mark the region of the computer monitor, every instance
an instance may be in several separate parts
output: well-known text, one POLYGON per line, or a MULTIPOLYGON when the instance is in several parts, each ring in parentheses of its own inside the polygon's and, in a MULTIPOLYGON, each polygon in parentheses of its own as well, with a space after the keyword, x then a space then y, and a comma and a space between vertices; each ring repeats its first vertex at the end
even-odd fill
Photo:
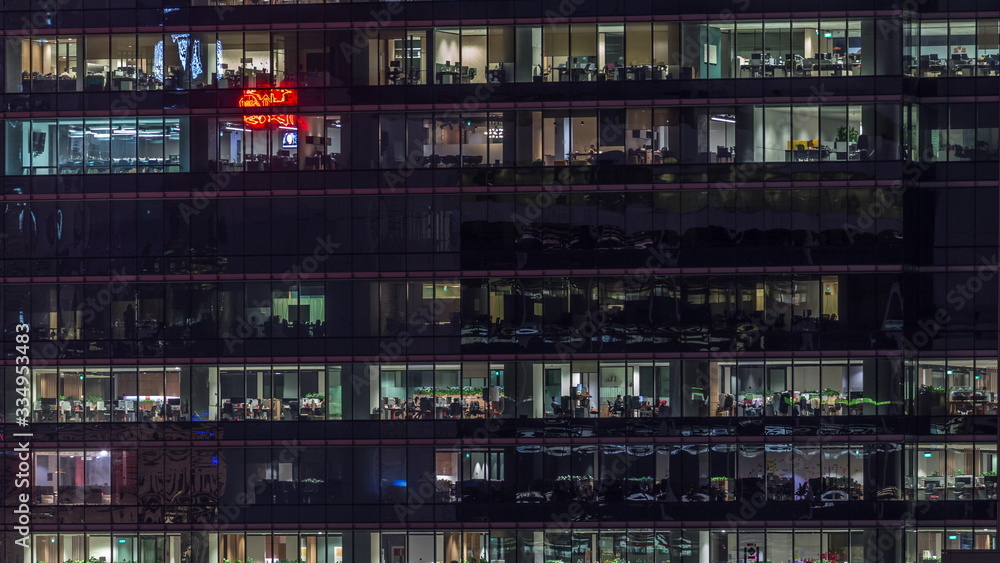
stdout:
POLYGON ((46 132, 33 131, 31 139, 32 139, 31 145, 33 153, 38 154, 44 152, 46 148, 46 132))
POLYGON ((58 399, 54 398, 41 398, 40 403, 42 407, 54 407, 58 405, 58 399))
POLYGON ((245 404, 246 402, 246 398, 244 397, 231 397, 230 400, 231 404, 236 405, 245 404))
MULTIPOLYGON (((285 131, 282 136, 282 149, 293 149, 298 148, 298 133, 295 131, 285 131)), ((287 156, 286 154, 281 156, 287 156)))
POLYGON ((960 54, 952 54, 952 57, 951 57, 953 61, 959 61, 963 59, 963 56, 960 54))
POLYGON ((180 398, 170 398, 166 400, 168 405, 180 407, 180 398))
POLYGON ((930 60, 939 60, 939 58, 937 54, 929 54, 930 60))
POLYGON ((959 475, 955 477, 955 484, 962 484, 971 487, 973 484, 973 475, 959 475))
POLYGON ((941 478, 926 478, 924 482, 924 487, 928 489, 937 489, 942 488, 943 484, 941 478))

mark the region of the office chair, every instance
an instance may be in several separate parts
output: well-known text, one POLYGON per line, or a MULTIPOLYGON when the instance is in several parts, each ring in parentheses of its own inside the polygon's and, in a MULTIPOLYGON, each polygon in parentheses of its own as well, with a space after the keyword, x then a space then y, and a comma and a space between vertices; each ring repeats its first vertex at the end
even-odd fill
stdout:
POLYGON ((732 162, 734 157, 727 147, 723 146, 717 146, 717 162, 727 161, 732 162))
POLYGON ((873 153, 870 143, 869 136, 863 134, 858 136, 857 145, 857 152, 858 150, 860 160, 871 160, 873 153))
POLYGON ((469 416, 484 416, 485 412, 483 410, 479 401, 471 401, 469 407, 469 416))
POLYGON ((937 493, 935 484, 929 482, 925 484, 925 500, 941 500, 937 493))

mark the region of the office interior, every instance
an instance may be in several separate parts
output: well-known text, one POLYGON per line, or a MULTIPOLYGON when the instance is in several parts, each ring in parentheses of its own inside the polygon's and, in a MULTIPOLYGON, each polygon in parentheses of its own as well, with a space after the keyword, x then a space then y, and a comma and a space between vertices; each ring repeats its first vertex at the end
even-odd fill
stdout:
POLYGON ((189 172, 188 118, 143 117, 126 119, 106 118, 76 118, 42 119, 27 121, 8 121, 7 138, 7 155, 8 171, 22 175, 145 173, 189 172))
POLYGON ((211 563, 251 559, 258 561, 302 560, 308 563, 342 563, 347 560, 369 563, 442 563, 475 559, 527 563, 539 558, 567 563, 583 563, 601 558, 649 563, 695 560, 704 552, 707 561, 743 560, 749 546, 764 561, 845 561, 864 560, 864 556, 876 542, 891 546, 886 556, 908 561, 940 561, 943 550, 994 549, 995 527, 923 527, 918 531, 858 526, 796 527, 772 527, 765 530, 729 526, 724 531, 698 528, 577 527, 571 530, 528 528, 509 530, 367 531, 314 530, 265 532, 259 531, 138 532, 132 533, 33 532, 29 538, 32 547, 16 562, 80 560, 89 555, 111 561, 151 560, 166 563, 182 563, 183 546, 197 545, 200 559, 211 563))
POLYGON ((1000 129, 996 104, 976 103, 902 105, 894 103, 838 104, 821 104, 519 110, 497 111, 380 113, 373 128, 366 114, 273 114, 266 118, 253 115, 172 117, 48 118, 6 121, 5 167, 9 175, 153 173, 226 171, 259 172, 289 170, 413 169, 548 166, 661 165, 683 163, 795 162, 837 162, 907 160, 930 162, 996 161, 1000 152, 1000 129), (208 156, 192 160, 191 153, 208 156))
POLYGON ((999 19, 905 20, 899 25, 876 18, 824 18, 816 19, 660 22, 619 22, 437 27, 381 27, 353 53, 351 68, 333 63, 345 38, 332 31, 205 31, 178 33, 28 35, 6 43, 5 87, 7 92, 118 91, 314 86, 459 84, 739 78, 853 76, 909 74, 923 77, 995 75, 1000 70, 999 19), (685 50, 681 46, 696 43, 701 49, 685 50))
POLYGON ((33 374, 32 421, 42 423, 88 423, 123 422, 367 420, 441 420, 474 418, 587 419, 594 418, 727 417, 770 417, 855 416, 905 412, 921 416, 997 415, 997 371, 995 359, 922 360, 907 367, 901 374, 908 381, 905 396, 900 397, 892 387, 892 369, 873 360, 830 359, 819 361, 790 359, 695 362, 602 360, 380 364, 290 364, 99 368, 91 367, 38 368, 33 374), (350 384, 357 379, 368 383, 365 389, 351 392, 350 384))
POLYGON ((910 39, 904 47, 903 60, 904 72, 910 75, 928 78, 937 77, 955 77, 996 76, 1000 71, 1000 34, 997 27, 998 19, 981 19, 922 20, 910 23, 910 39))

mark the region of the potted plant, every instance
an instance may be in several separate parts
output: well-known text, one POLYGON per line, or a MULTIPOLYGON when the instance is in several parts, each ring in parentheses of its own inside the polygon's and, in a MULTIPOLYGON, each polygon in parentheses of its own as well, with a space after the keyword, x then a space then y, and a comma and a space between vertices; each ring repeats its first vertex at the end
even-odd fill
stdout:
POLYGON ((322 502, 324 480, 310 477, 311 478, 300 479, 301 489, 301 494, 302 502, 306 504, 314 504, 322 502))
POLYGON ((723 499, 728 501, 730 490, 730 482, 734 479, 723 476, 716 476, 710 478, 710 483, 723 494, 723 499))
POLYGON ((986 471, 982 473, 984 484, 988 484, 997 485, 997 471, 986 471))
POLYGON ((849 126, 843 126, 838 129, 834 143, 834 150, 840 152, 847 152, 850 143, 856 143, 859 135, 857 129, 849 126))

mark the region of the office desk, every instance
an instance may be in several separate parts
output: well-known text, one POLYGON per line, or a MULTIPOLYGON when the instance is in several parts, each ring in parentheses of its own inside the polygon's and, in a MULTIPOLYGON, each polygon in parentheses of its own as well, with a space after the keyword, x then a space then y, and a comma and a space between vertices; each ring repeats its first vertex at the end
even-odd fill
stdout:
POLYGON ((786 162, 815 161, 828 160, 831 153, 830 149, 823 149, 809 148, 811 149, 795 150, 785 150, 786 162))
POLYGON ((846 65, 834 62, 820 62, 812 65, 812 72, 831 72, 835 76, 842 76, 846 65))
POLYGON ((750 71, 753 75, 753 77, 773 77, 777 65, 773 64, 750 64, 741 66, 741 72, 750 71))
POLYGON ((486 71, 487 83, 502 83, 506 82, 506 71, 503 69, 487 69, 486 71))
POLYGON ((445 70, 441 71, 437 71, 436 76, 438 84, 455 84, 460 82, 461 72, 456 70, 445 70))

